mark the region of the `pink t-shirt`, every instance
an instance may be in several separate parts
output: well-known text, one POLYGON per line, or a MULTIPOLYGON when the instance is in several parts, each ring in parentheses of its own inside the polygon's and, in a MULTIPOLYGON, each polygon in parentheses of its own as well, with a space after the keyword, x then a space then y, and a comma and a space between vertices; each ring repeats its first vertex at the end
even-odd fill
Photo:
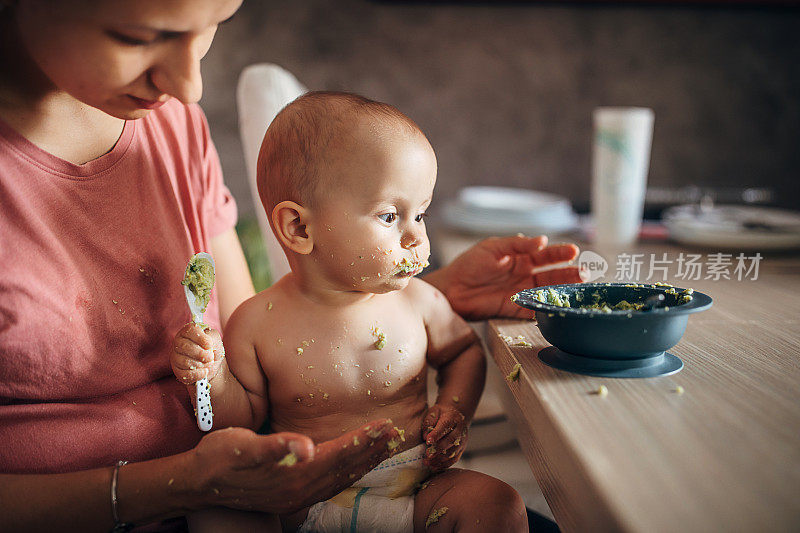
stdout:
MULTIPOLYGON (((114 150, 84 165, 74 165, 39 149, 0 120, 0 473, 56 473, 110 465, 119 460, 140 461, 187 450, 200 439, 186 389, 175 380, 169 365, 169 353, 175 332, 190 319, 181 282, 187 262, 194 252, 209 251, 209 240, 234 226, 237 207, 222 179, 219 161, 201 108, 172 100, 143 119, 127 122, 114 150)), ((219 309, 214 292, 204 318, 211 327, 219 328, 219 309)))

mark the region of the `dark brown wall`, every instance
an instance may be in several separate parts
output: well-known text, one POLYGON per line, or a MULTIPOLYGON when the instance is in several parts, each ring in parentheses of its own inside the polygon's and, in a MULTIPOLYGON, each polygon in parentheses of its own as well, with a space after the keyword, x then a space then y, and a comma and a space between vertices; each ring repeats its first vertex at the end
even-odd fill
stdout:
POLYGON ((568 195, 578 206, 588 203, 590 167, 591 111, 597 105, 632 105, 653 107, 656 117, 649 183, 653 185, 774 186, 783 205, 800 209, 800 150, 800 10, 795 8, 721 7, 536 3, 492 5, 488 3, 440 4, 306 0, 283 1, 247 0, 234 19, 220 28, 214 47, 204 61, 205 91, 202 104, 208 115, 229 185, 238 198, 242 217, 252 213, 237 129, 234 88, 240 70, 250 63, 275 62, 290 70, 309 88, 351 90, 395 105, 422 125, 437 152, 440 166, 437 200, 453 196, 460 187, 474 183, 529 187, 568 195))

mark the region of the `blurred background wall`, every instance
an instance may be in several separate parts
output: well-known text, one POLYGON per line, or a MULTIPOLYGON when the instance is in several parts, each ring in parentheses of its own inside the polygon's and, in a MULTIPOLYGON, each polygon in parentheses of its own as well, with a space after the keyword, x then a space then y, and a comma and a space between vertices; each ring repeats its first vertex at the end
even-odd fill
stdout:
POLYGON ((773 186, 780 206, 800 207, 800 9, 787 7, 601 3, 377 2, 362 0, 246 0, 234 19, 220 27, 214 46, 202 64, 206 88, 201 103, 208 116, 228 184, 239 202, 240 216, 247 219, 253 214, 237 125, 235 89, 239 72, 250 63, 271 62, 285 67, 310 89, 348 90, 391 103, 418 122, 434 146, 440 163, 435 206, 467 185, 486 184, 525 187, 566 195, 579 210, 588 208, 591 150, 591 109, 601 105, 629 105, 653 107, 656 117, 649 178, 650 186, 773 186))

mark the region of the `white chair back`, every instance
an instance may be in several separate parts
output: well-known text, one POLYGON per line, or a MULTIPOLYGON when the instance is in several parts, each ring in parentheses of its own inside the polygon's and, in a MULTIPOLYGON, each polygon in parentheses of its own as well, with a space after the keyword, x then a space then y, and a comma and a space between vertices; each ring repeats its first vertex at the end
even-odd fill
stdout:
POLYGON ((273 283, 291 270, 281 247, 271 230, 259 198, 256 181, 256 164, 263 137, 269 125, 280 110, 308 90, 289 72, 276 64, 262 63, 248 66, 242 72, 239 78, 236 97, 240 131, 249 183, 261 233, 267 250, 270 272, 273 283))

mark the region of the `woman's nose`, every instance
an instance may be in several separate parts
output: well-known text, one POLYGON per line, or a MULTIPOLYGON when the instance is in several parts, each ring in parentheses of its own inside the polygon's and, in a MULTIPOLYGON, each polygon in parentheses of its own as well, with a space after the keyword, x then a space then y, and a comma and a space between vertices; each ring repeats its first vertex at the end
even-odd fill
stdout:
POLYGON ((205 54, 204 50, 195 38, 186 37, 175 43, 175 47, 170 47, 160 63, 153 68, 150 75, 151 81, 158 90, 171 96, 186 104, 198 102, 202 95, 202 80, 200 68, 200 61, 205 54))

